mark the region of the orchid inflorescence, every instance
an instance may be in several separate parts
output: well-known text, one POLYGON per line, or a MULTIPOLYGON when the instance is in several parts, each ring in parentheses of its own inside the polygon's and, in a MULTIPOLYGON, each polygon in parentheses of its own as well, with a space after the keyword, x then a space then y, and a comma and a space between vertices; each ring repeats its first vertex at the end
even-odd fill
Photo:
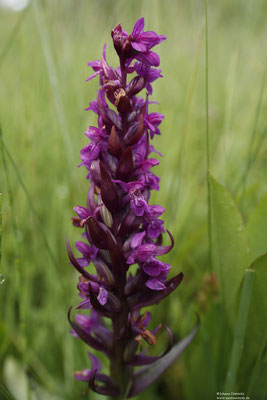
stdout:
POLYGON ((160 326, 151 331, 147 329, 151 316, 149 312, 141 313, 142 308, 158 303, 176 289, 183 279, 182 272, 171 279, 166 279, 172 266, 157 259, 172 249, 174 242, 171 233, 167 231, 170 241, 168 246, 162 246, 162 235, 165 231, 164 221, 160 218, 164 211, 162 206, 149 204, 150 190, 159 190, 159 178, 150 170, 160 162, 156 159, 149 156, 153 153, 159 154, 149 142, 154 136, 160 134, 159 126, 165 116, 156 112, 148 113, 149 97, 153 92, 151 83, 162 76, 159 67, 161 58, 150 49, 167 38, 152 31, 144 32, 144 17, 137 21, 130 35, 119 25, 112 30, 113 43, 120 61, 119 67, 115 69, 108 64, 106 58, 106 46, 104 46, 102 59, 87 63, 95 71, 86 81, 99 76, 100 84, 96 100, 92 101, 87 109, 97 114, 98 127, 90 126, 84 134, 91 140, 81 152, 82 163, 88 170, 89 187, 86 207, 78 206, 74 207, 77 216, 73 218, 73 225, 83 229, 83 241, 76 242, 76 247, 83 257, 75 258, 67 240, 67 245, 70 262, 80 272, 78 287, 82 301, 76 309, 90 309, 90 315, 78 314, 75 322, 69 318, 73 335, 80 338, 95 350, 103 352, 110 359, 110 376, 101 373, 101 362, 95 355, 89 353, 92 367, 73 374, 78 380, 87 381, 91 389, 98 393, 121 399, 135 396, 152 384, 165 369, 173 362, 192 339, 195 331, 177 345, 173 345, 173 336, 169 328, 165 326, 169 337, 169 344, 164 354, 157 356, 147 355, 142 345, 143 340, 151 345, 156 344, 156 334, 160 326), (95 265, 96 275, 90 273, 86 268, 91 262, 95 265), (146 88, 146 98, 136 96, 146 88))

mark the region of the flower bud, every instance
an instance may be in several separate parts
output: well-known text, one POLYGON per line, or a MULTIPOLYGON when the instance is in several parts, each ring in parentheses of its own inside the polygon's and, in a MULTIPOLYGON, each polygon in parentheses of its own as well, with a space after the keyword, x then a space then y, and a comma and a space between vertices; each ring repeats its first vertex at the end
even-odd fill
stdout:
POLYGON ((107 150, 108 150, 109 154, 116 157, 116 158, 120 158, 123 152, 123 150, 118 138, 118 136, 114 125, 113 124, 109 138, 107 150))
POLYGON ((128 96, 126 94, 125 90, 121 88, 114 92, 114 95, 116 99, 115 104, 119 112, 123 114, 128 113, 132 111, 132 107, 128 96))
POLYGON ((99 160, 93 160, 91 163, 90 169, 91 173, 92 179, 96 186, 100 187, 101 183, 101 177, 100 173, 99 160))
POLYGON ((112 228, 113 224, 113 219, 111 214, 104 204, 103 204, 100 209, 100 213, 104 223, 106 223, 104 224, 110 228, 112 228))
POLYGON ((140 76, 137 76, 131 80, 127 88, 126 92, 129 98, 137 94, 145 87, 145 82, 146 84, 144 77, 140 76))
POLYGON ((109 285, 113 286, 115 283, 115 279, 110 269, 102 260, 98 259, 94 261, 94 263, 98 273, 102 276, 109 285))

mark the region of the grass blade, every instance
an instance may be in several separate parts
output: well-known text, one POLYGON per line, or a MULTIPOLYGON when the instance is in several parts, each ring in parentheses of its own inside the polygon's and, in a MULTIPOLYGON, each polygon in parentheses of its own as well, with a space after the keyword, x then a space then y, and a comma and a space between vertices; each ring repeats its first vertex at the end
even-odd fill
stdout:
POLYGON ((212 247, 211 226, 211 193, 209 177, 210 167, 210 145, 209 122, 209 75, 208 70, 209 70, 208 47, 208 0, 205 0, 205 94, 206 116, 206 175, 207 189, 208 211, 208 232, 209 248, 209 252, 210 268, 212 263, 212 247))
POLYGON ((261 343, 260 346, 258 353, 256 362, 251 376, 249 386, 247 395, 250 396, 251 396, 255 383, 260 372, 260 368, 264 350, 266 346, 267 342, 267 328, 266 330, 261 343))
POLYGON ((0 384, 0 392, 1 396, 4 396, 0 398, 2 399, 5 400, 16 400, 12 394, 7 390, 9 389, 6 389, 4 385, 0 384))
POLYGON ((7 148, 3 139, 2 130, 0 126, 0 139, 2 147, 6 154, 17 176, 19 182, 25 194, 32 211, 39 225, 39 228, 46 248, 50 258, 57 271, 57 273, 59 273, 57 261, 55 256, 50 246, 44 230, 42 221, 37 212, 34 205, 29 192, 23 180, 14 160, 12 156, 7 148))
POLYGON ((249 144, 248 151, 246 159, 246 164, 244 172, 240 182, 239 187, 241 186, 242 190, 240 198, 240 204, 242 204, 244 199, 244 196, 246 191, 248 176, 251 168, 253 164, 258 153, 258 151, 253 151, 254 146, 257 133, 258 129, 258 124, 260 112, 262 104, 265 86, 266 76, 266 72, 265 72, 263 77, 259 95, 258 103, 257 104, 255 116, 252 133, 249 144))
POLYGON ((63 140, 64 145, 68 156, 70 171, 72 171, 75 164, 75 161, 73 153, 73 147, 70 139, 70 135, 61 95, 60 90, 55 63, 52 53, 50 43, 49 33, 46 24, 44 16, 44 11, 42 6, 39 0, 35 0, 33 3, 35 17, 40 36, 48 73, 49 80, 53 95, 56 109, 56 112, 63 140))
POLYGON ((2 250, 2 193, 0 193, 0 266, 1 266, 2 250))
MULTIPOLYGON (((2 193, 0 193, 0 266, 1 268, 2 251, 2 193)), ((0 274, 0 284, 2 284, 5 280, 5 279, 1 273, 0 274)))
POLYGON ((25 8, 18 18, 16 23, 6 42, 0 55, 0 70, 3 65, 5 57, 6 57, 11 46, 19 31, 21 25, 29 9, 29 7, 28 7, 26 8, 25 8))
POLYGON ((205 24, 201 29, 199 37, 197 46, 197 50, 192 73, 186 97, 185 108, 184 116, 181 131, 181 140, 178 152, 177 161, 174 167, 175 175, 172 184, 172 190, 170 190, 166 202, 166 209, 170 209, 173 205, 173 199, 174 193, 176 198, 175 207, 175 211, 176 211, 180 196, 183 185, 181 181, 183 173, 183 156, 185 145, 186 140, 187 124, 188 124, 193 95, 196 83, 197 72, 198 72, 200 61, 201 52, 203 40, 205 24), (180 179, 177 185, 177 175, 180 179))
POLYGON ((241 297, 237 319, 235 328, 234 339, 233 345, 231 353, 230 363, 226 378, 224 392, 231 392, 233 391, 236 380, 237 373, 243 349, 244 338, 246 330, 248 313, 249 309, 251 294, 253 285, 254 271, 253 269, 248 269, 245 271, 245 275, 244 282, 242 288, 241 297))
POLYGON ((237 317, 238 299, 238 294, 242 284, 244 276, 244 269, 251 264, 251 257, 247 230, 242 217, 230 192, 210 174, 209 181, 211 196, 211 225, 212 255, 213 267, 218 279, 220 293, 230 325, 234 328, 237 317))

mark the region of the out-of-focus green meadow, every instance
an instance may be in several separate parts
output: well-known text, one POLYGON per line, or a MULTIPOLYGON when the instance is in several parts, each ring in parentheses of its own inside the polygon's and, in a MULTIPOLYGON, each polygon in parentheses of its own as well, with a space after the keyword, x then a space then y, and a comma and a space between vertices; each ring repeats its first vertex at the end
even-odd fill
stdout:
MULTIPOLYGON (((166 227, 174 234, 175 248, 165 259, 173 266, 172 275, 183 271, 184 279, 179 289, 155 308, 152 325, 163 321, 173 330, 177 339, 186 335, 195 324, 195 311, 201 316, 201 325, 197 337, 181 357, 152 388, 146 391, 140 399, 211 400, 223 390, 232 347, 234 326, 224 307, 225 298, 214 274, 216 270, 209 257, 207 187, 206 181, 205 102, 205 38, 204 1, 116 0, 46 0, 20 14, 0 8, 0 121, 2 128, 0 190, 2 194, 2 259, 0 271, 3 277, 0 287, 0 382, 19 400, 41 399, 70 400, 82 398, 86 385, 73 379, 72 371, 90 367, 86 345, 69 335, 68 308, 78 303, 76 272, 68 264, 65 243, 66 235, 73 244, 80 236, 71 223, 73 205, 84 205, 88 186, 85 169, 76 167, 79 163, 79 151, 87 143, 83 132, 95 122, 92 114, 84 110, 95 97, 98 84, 97 79, 89 83, 84 82, 91 72, 86 62, 101 58, 103 44, 107 42, 107 58, 113 66, 117 66, 110 38, 110 30, 120 22, 127 31, 131 31, 135 21, 144 15, 146 23, 145 28, 167 36, 167 41, 158 47, 164 79, 156 81, 153 97, 161 105, 151 105, 151 110, 165 114, 160 137, 156 137, 153 144, 164 155, 156 172, 161 178, 161 191, 153 193, 153 201, 165 207, 166 227)), ((249 222, 249 238, 252 251, 250 261, 267 251, 266 142, 267 131, 265 82, 267 30, 266 20, 267 6, 265 0, 225 0, 208 3, 209 81, 209 106, 211 169, 213 176, 228 188, 241 211, 245 223, 249 222)), ((253 400, 267 400, 267 357, 262 333, 266 327, 267 308, 255 288, 251 302, 258 314, 250 308, 246 337, 234 390, 250 395, 253 400)), ((235 237, 227 230, 236 217, 235 206, 227 196, 226 205, 233 214, 223 214, 216 196, 222 188, 216 182, 212 185, 213 249, 217 256, 229 248, 232 255, 239 250, 235 237), (225 219, 225 224, 217 223, 219 216, 225 219)), ((254 282, 266 291, 267 280, 266 269, 254 282)), ((231 296, 232 271, 227 269, 226 285, 231 296)), ((90 392, 86 397, 92 399, 102 398, 90 392)), ((0 391, 0 399, 12 398, 0 391)))

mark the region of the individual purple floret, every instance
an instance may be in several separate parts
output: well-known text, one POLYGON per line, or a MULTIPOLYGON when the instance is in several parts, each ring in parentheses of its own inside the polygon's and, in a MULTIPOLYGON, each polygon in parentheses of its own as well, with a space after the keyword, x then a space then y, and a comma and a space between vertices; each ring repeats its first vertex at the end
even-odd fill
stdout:
POLYGON ((165 230, 162 215, 165 209, 161 206, 149 204, 151 190, 159 190, 159 178, 150 170, 160 163, 152 154, 159 154, 150 143, 155 134, 160 134, 159 126, 164 117, 161 113, 149 112, 149 97, 152 93, 151 83, 162 76, 159 68, 160 58, 151 49, 167 38, 152 31, 144 32, 144 17, 137 21, 131 34, 124 31, 120 25, 114 28, 111 33, 115 49, 119 58, 119 67, 115 69, 108 64, 106 58, 106 45, 103 50, 102 59, 87 63, 93 70, 87 81, 98 76, 100 84, 96 100, 91 101, 89 109, 98 115, 98 127, 90 126, 84 134, 91 140, 81 151, 81 165, 86 167, 90 183, 85 207, 81 206, 73 207, 76 215, 73 219, 73 225, 82 229, 82 241, 76 242, 76 248, 81 253, 81 257, 74 257, 68 240, 67 246, 70 262, 80 273, 78 288, 81 301, 76 309, 91 310, 85 314, 77 314, 74 322, 69 318, 73 336, 80 338, 94 350, 103 352, 110 359, 110 376, 103 374, 101 364, 97 357, 89 352, 92 367, 73 373, 76 379, 88 382, 90 388, 98 393, 120 399, 134 397, 152 384, 180 354, 193 338, 196 332, 196 328, 187 337, 177 344, 173 344, 173 337, 169 328, 165 326, 169 339, 169 344, 165 352, 158 356, 147 356, 145 342, 152 347, 156 345, 156 335, 159 327, 149 330, 150 313, 141 313, 142 308, 156 304, 175 290, 184 278, 182 273, 168 280, 168 276, 171 266, 158 258, 169 252, 174 244, 173 238, 169 231, 165 230), (162 234, 166 231, 168 235, 169 245, 162 245, 162 234), (145 97, 137 96, 145 88, 145 97), (92 272, 91 261, 96 271, 92 272))

